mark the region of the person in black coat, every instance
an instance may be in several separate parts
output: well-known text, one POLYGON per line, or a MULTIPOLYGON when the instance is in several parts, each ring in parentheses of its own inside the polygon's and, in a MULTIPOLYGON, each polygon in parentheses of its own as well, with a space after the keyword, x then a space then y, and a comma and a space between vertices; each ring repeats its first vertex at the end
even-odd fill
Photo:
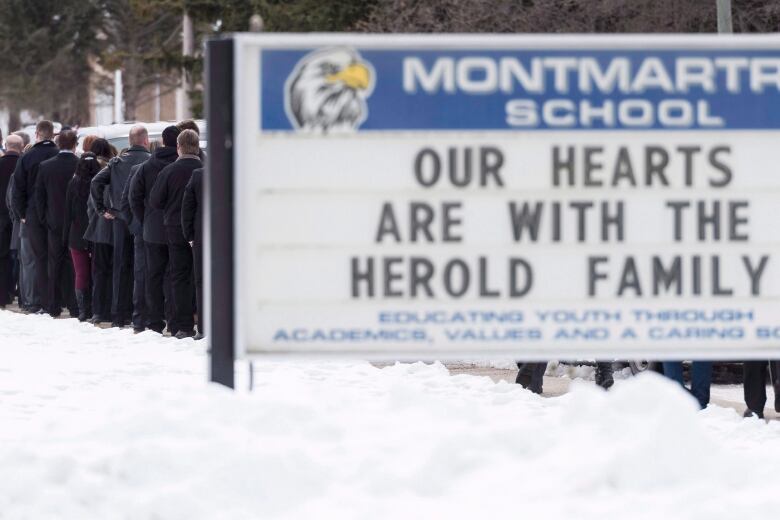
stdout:
POLYGON ((147 149, 149 144, 147 129, 141 125, 131 127, 128 136, 130 147, 109 162, 108 167, 100 172, 92 181, 91 194, 96 203, 97 212, 112 222, 113 232, 113 260, 112 283, 113 290, 112 307, 113 326, 122 327, 129 322, 133 313, 133 237, 129 231, 127 222, 121 216, 120 209, 122 194, 131 174, 131 168, 148 160, 150 155, 147 149), (104 193, 108 193, 109 207, 103 205, 104 193))
POLYGON ((193 253, 194 273, 196 300, 196 310, 198 326, 198 333, 194 339, 202 339, 205 334, 205 325, 203 292, 202 233, 202 187, 203 167, 193 170, 192 176, 185 189, 182 202, 181 213, 181 221, 182 229, 185 239, 191 243, 193 253))
POLYGON ((31 250, 29 241, 24 240, 24 226, 21 221, 20 215, 13 209, 14 177, 12 174, 6 195, 6 205, 13 221, 12 242, 12 247, 15 251, 14 277, 17 282, 18 306, 24 312, 29 312, 33 310, 35 278, 34 257, 31 250))
POLYGON ((135 334, 145 330, 148 323, 146 304, 146 250, 143 238, 143 224, 135 218, 130 207, 129 195, 131 183, 136 174, 141 170, 144 163, 133 166, 129 179, 125 184, 120 202, 119 215, 127 224, 133 239, 133 308, 132 323, 135 334))
POLYGON ((79 316, 74 291, 74 283, 73 264, 66 245, 62 239, 67 187, 75 172, 78 162, 75 152, 78 138, 74 131, 67 130, 60 133, 58 137, 59 153, 54 157, 40 163, 36 183, 36 209, 40 222, 47 228, 47 269, 48 273, 47 310, 51 316, 56 317, 60 315, 64 304, 68 308, 72 317, 79 316))
POLYGON ((12 273, 12 264, 10 255, 13 230, 13 211, 7 206, 6 195, 11 179, 23 147, 23 141, 19 136, 11 135, 5 141, 6 152, 0 159, 0 309, 12 302, 11 294, 15 284, 12 273))
POLYGON ((67 187, 63 221, 62 240, 69 248, 75 274, 75 289, 76 299, 79 310, 78 320, 83 322, 92 317, 90 285, 91 281, 92 243, 84 238, 89 222, 87 208, 90 195, 90 185, 92 178, 102 169, 94 153, 88 152, 82 155, 77 166, 76 172, 69 182, 67 187))
MULTIPOLYGON (((14 190, 12 198, 13 209, 21 218, 22 253, 29 251, 32 256, 31 262, 34 272, 22 274, 28 279, 34 277, 33 301, 29 302, 28 311, 44 313, 43 308, 48 308, 48 276, 47 272, 48 258, 48 232, 38 217, 35 205, 35 190, 39 163, 56 156, 59 150, 53 140, 54 128, 52 122, 44 120, 37 123, 35 134, 36 144, 19 159, 14 174, 14 190)), ((27 263, 22 257, 22 265, 25 270, 27 263)))
POLYGON ((11 201, 14 181, 11 174, 5 196, 5 205, 8 210, 12 225, 10 248, 11 274, 11 280, 8 286, 12 292, 11 300, 13 300, 13 295, 18 295, 18 304, 21 309, 25 309, 24 291, 22 291, 22 281, 20 277, 21 270, 20 267, 20 239, 19 235, 20 227, 20 223, 19 218, 13 210, 11 201))
MULTIPOLYGON (((92 293, 92 310, 93 316, 89 321, 95 324, 111 321, 112 291, 113 237, 113 228, 112 221, 97 211, 97 203, 91 195, 88 200, 87 209, 89 223, 83 237, 92 243, 92 266, 91 275, 93 288, 92 293)), ((95 154, 101 168, 106 168, 113 155, 113 149, 105 139, 97 138, 92 143, 89 151, 95 154)), ((104 192, 104 199, 101 203, 106 207, 110 206, 107 192, 104 192)))
POLYGON ((147 328, 162 333, 167 318, 169 332, 174 335, 179 331, 175 321, 172 302, 173 298, 168 269, 169 263, 167 239, 165 231, 163 211, 153 207, 150 203, 150 196, 160 171, 178 159, 176 140, 180 132, 175 126, 168 126, 162 133, 163 146, 155 150, 151 158, 140 166, 139 171, 131 178, 128 199, 133 216, 142 226, 142 233, 146 255, 146 298, 147 328))
POLYGON ((767 376, 773 387, 774 393, 774 408, 776 412, 780 412, 780 361, 776 360, 751 360, 743 363, 744 398, 747 408, 744 414, 745 418, 755 416, 763 419, 767 396, 766 390, 767 376))
POLYGON ((178 159, 172 164, 165 167, 160 173, 150 195, 150 203, 153 207, 164 210, 164 221, 171 265, 171 279, 176 323, 180 329, 175 336, 180 339, 194 336, 193 281, 193 265, 192 250, 183 233, 181 209, 185 189, 191 178, 194 170, 203 166, 199 157, 199 141, 198 134, 192 130, 183 130, 177 138, 178 159))
MULTIPOLYGON (((547 366, 548 362, 523 362, 517 361, 518 373, 516 377, 516 383, 529 390, 537 394, 542 394, 543 390, 543 379, 547 366)), ((613 386, 614 382, 612 362, 600 362, 596 361, 595 380, 596 384, 606 390, 613 386)))

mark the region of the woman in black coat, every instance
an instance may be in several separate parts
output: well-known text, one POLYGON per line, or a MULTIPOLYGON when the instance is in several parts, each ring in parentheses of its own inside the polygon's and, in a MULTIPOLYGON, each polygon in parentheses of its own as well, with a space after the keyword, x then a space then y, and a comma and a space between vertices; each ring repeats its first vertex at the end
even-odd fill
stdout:
POLYGON ((82 155, 78 163, 74 177, 69 182, 66 193, 66 201, 64 212, 63 240, 69 248, 73 263, 75 275, 75 288, 77 301, 79 309, 79 320, 84 321, 91 318, 90 277, 93 248, 91 242, 83 238, 89 223, 87 212, 87 205, 90 193, 90 185, 92 178, 101 170, 101 165, 94 153, 88 152, 82 155))
MULTIPOLYGON (((97 213, 95 200, 89 197, 88 210, 89 222, 84 237, 93 244, 92 253, 92 268, 91 275, 93 288, 92 295, 92 314, 91 323, 111 322, 112 290, 113 225, 110 220, 97 213)), ((97 138, 91 143, 90 150, 96 157, 101 169, 107 165, 115 153, 108 141, 102 138, 97 138)), ((103 204, 107 207, 111 207, 107 189, 104 193, 103 204)))

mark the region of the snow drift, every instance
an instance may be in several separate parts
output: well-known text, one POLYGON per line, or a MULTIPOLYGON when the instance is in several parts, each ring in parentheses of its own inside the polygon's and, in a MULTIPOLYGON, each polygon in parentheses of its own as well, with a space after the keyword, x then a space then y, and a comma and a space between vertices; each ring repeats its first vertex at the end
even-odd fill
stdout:
POLYGON ((694 401, 675 384, 651 374, 619 381, 609 393, 589 383, 574 381, 572 392, 560 398, 542 398, 513 385, 467 375, 451 376, 442 364, 400 364, 380 369, 365 363, 257 363, 255 392, 232 392, 207 383, 205 342, 162 338, 150 332, 137 335, 128 330, 101 330, 75 321, 0 312, 0 519, 72 519, 461 518, 513 515, 519 518, 639 518, 732 519, 737 512, 744 518, 771 518, 780 504, 780 424, 741 419, 734 410, 712 407, 700 413, 694 401))

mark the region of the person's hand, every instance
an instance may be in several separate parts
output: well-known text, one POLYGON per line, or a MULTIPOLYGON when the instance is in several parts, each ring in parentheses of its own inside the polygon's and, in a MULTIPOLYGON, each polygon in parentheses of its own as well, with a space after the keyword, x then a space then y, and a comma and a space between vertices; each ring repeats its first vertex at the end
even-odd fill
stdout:
POLYGON ((189 241, 189 245, 192 247, 194 247, 193 244, 194 242, 193 241, 189 241))
POLYGON ((21 218, 20 220, 22 224, 26 224, 26 218, 21 218))
POLYGON ((103 217, 109 220, 111 220, 115 219, 114 215, 113 215, 109 212, 107 211, 103 213, 103 217))

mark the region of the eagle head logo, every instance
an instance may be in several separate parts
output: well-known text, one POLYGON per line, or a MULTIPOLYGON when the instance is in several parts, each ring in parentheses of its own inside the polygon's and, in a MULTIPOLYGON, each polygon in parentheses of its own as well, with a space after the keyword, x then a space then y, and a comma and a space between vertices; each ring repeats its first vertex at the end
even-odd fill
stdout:
POLYGON ((339 133, 355 131, 367 118, 368 110, 366 99, 373 90, 375 75, 370 64, 362 59, 359 53, 354 49, 338 47, 311 52, 299 61, 286 83, 285 100, 287 114, 294 128, 305 131, 327 133, 339 133))

